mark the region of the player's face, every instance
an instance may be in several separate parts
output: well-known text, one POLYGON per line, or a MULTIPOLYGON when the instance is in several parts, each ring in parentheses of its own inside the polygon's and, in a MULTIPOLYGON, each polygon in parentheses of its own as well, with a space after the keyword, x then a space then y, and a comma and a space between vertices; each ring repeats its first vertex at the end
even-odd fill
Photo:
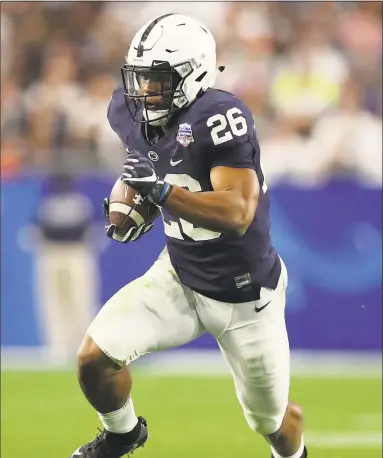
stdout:
POLYGON ((140 90, 140 95, 145 97, 145 107, 150 110, 159 110, 168 109, 172 102, 174 91, 180 80, 179 76, 174 72, 159 72, 151 71, 149 72, 137 72, 136 75, 137 80, 140 90))
POLYGON ((160 74, 139 73, 137 76, 138 83, 140 88, 140 95, 145 96, 146 103, 146 107, 151 110, 160 109, 164 104, 164 92, 169 89, 167 82, 160 74))

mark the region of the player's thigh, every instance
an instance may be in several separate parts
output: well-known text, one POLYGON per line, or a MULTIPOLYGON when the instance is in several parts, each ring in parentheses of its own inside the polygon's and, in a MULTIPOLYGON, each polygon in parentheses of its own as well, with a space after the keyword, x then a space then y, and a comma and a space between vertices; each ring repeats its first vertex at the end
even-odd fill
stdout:
POLYGON ((202 333, 203 329, 196 312, 192 293, 188 288, 181 285, 167 257, 161 257, 145 275, 130 283, 120 290, 106 303, 88 329, 88 333, 102 350, 109 356, 120 364, 128 364, 143 354, 175 347, 182 345, 194 339, 202 333))
POLYGON ((227 329, 218 339, 219 345, 232 373, 238 398, 242 406, 246 418, 251 428, 265 435, 275 432, 281 425, 288 403, 290 376, 289 345, 284 316, 287 275, 284 267, 277 289, 273 291, 263 291, 260 301, 234 305, 231 322, 227 329), (269 301, 268 305, 259 314, 255 310, 255 306, 260 307, 269 301))

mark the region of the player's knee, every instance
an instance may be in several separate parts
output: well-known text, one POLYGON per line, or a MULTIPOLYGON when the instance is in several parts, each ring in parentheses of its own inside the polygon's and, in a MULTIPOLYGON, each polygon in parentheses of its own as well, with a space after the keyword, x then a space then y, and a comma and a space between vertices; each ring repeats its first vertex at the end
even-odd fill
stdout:
POLYGON ((303 411, 298 405, 289 403, 287 408, 279 409, 270 409, 268 413, 255 410, 257 409, 244 410, 244 414, 248 424, 252 430, 264 436, 270 436, 283 430, 287 427, 299 427, 303 421, 303 411))
POLYGON ((299 423, 303 422, 303 412, 301 408, 301 407, 296 404, 292 403, 289 403, 287 407, 283 421, 287 421, 292 422, 299 423))
POLYGON ((110 367, 114 364, 105 354, 90 336, 86 335, 83 340, 79 348, 77 357, 78 377, 81 379, 85 378, 88 375, 95 375, 100 373, 104 371, 110 367))
POLYGON ((283 415, 275 415, 275 416, 251 414, 245 414, 246 419, 248 424, 252 430, 264 436, 267 436, 273 433, 279 429, 281 424, 283 420, 283 415))
POLYGON ((289 403, 283 416, 275 417, 275 423, 274 428, 271 433, 261 434, 271 436, 278 433, 285 431, 287 429, 291 429, 291 427, 296 428, 296 427, 300 428, 303 422, 303 412, 301 408, 297 405, 292 403, 289 403))

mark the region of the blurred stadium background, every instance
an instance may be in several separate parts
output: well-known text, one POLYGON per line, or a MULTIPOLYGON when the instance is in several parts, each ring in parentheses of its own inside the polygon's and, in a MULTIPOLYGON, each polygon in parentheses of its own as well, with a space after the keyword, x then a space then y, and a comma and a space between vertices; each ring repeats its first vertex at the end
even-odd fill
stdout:
MULTIPOLYGON (((241 96, 253 111, 272 200, 273 238, 289 269, 287 319, 293 353, 292 398, 306 407, 307 440, 314 458, 378 458, 381 454, 382 431, 381 408, 382 283, 381 279, 382 221, 382 2, 236 2, 60 2, 1 2, 1 278, 2 422, 1 449, 3 458, 65 457, 94 433, 97 419, 77 388, 74 366, 75 353, 85 328, 105 300, 122 285, 143 273, 158 255, 164 243, 161 221, 147 237, 130 246, 115 245, 104 237, 101 206, 121 168, 125 151, 106 121, 106 108, 113 89, 120 81, 119 67, 133 34, 147 19, 166 12, 180 12, 196 16, 212 30, 218 42, 218 64, 227 66, 216 85, 241 96)), ((174 457, 269 457, 268 447, 246 427, 229 378, 211 337, 205 336, 187 347, 158 357, 148 356, 137 363, 134 395, 138 412, 147 416, 152 428, 152 439, 139 457, 157 458, 174 457)))

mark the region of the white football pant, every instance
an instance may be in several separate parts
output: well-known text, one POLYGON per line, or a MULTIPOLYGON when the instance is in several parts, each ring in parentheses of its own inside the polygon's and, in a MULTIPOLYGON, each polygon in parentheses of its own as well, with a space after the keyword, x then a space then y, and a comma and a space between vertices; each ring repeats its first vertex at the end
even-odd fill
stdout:
POLYGON ((281 276, 276 290, 262 288, 260 300, 243 303, 224 303, 206 297, 181 284, 171 264, 166 250, 164 250, 157 261, 146 274, 124 287, 113 296, 101 310, 89 328, 88 333, 96 343, 108 356, 121 365, 127 365, 143 354, 173 348, 188 343, 206 331, 211 333, 216 339, 233 376, 237 395, 247 421, 251 428, 264 435, 274 433, 281 425, 288 403, 290 371, 289 358, 289 346, 284 315, 287 280, 287 272, 283 262, 281 276), (255 307, 259 308, 270 302, 263 310, 257 313, 255 307))

